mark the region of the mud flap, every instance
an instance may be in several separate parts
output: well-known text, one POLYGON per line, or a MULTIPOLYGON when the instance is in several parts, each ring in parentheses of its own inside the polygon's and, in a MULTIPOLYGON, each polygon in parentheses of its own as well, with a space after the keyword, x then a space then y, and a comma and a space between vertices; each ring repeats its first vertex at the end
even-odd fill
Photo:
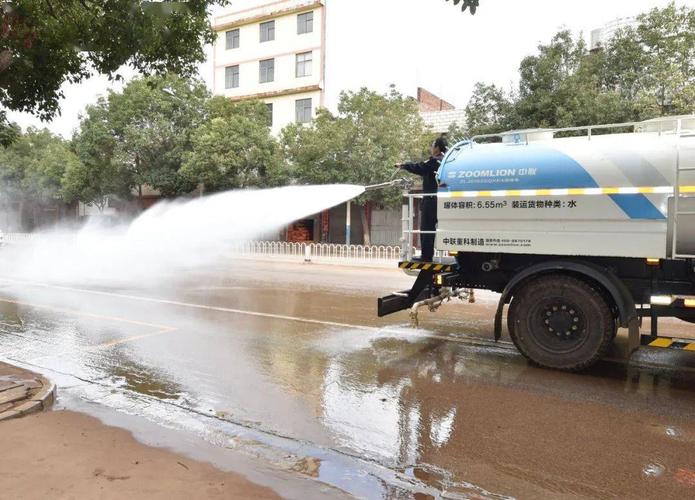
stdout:
POLYGON ((422 270, 419 274, 411 290, 400 293, 378 298, 378 316, 383 317, 410 308, 417 301, 422 300, 431 296, 431 291, 434 273, 433 271, 426 271, 422 270))
POLYGON ((628 322, 628 350, 627 355, 628 359, 640 346, 641 340, 639 322, 639 318, 635 316, 631 318, 628 322))

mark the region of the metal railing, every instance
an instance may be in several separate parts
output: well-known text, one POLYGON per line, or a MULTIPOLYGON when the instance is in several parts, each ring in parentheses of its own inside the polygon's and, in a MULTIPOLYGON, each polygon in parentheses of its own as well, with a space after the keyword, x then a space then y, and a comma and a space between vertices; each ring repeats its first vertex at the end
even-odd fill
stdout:
MULTIPOLYGON (((386 263, 392 263, 400 260, 402 250, 400 246, 379 245, 352 245, 321 243, 289 242, 279 241, 248 241, 235 244, 230 249, 232 255, 238 255, 250 257, 280 257, 298 260, 367 262, 386 263)), ((41 238, 41 233, 5 233, 4 238, 5 243, 19 243, 37 240, 41 238)))
POLYGON ((39 233, 4 233, 3 237, 4 243, 14 243, 30 241, 39 239, 42 235, 39 233))
POLYGON ((602 130, 626 128, 633 128, 634 133, 639 127, 643 127, 648 124, 658 124, 658 130, 656 131, 660 136, 665 132, 663 127, 664 123, 676 123, 676 131, 680 129, 683 119, 672 117, 659 117, 661 118, 645 121, 616 123, 608 124, 558 128, 531 130, 510 131, 488 134, 483 134, 474 136, 469 139, 460 139, 460 142, 468 142, 471 147, 475 146, 477 140, 485 139, 498 138, 503 139, 504 137, 513 136, 521 133, 525 133, 527 138, 526 143, 528 146, 528 134, 536 132, 546 132, 554 134, 568 132, 580 132, 585 131, 587 139, 591 141, 594 130, 602 130))
POLYGON ((282 257, 297 260, 324 262, 359 262, 390 263, 397 262, 401 257, 401 247, 397 246, 373 245, 346 245, 342 244, 266 241, 247 241, 234 247, 232 253, 247 257, 282 257))
POLYGON ((693 254, 678 253, 678 242, 679 236, 678 231, 679 223, 679 216, 690 216, 695 215, 695 211, 687 210, 683 211, 679 209, 680 201, 685 198, 692 198, 692 196, 684 195, 681 191, 681 173, 695 171, 695 164, 689 165, 681 165, 681 144, 682 138, 688 137, 689 138, 695 137, 695 134, 683 134, 682 119, 678 119, 676 127, 676 143, 675 166, 675 175, 673 201, 671 256, 673 259, 686 258, 695 258, 693 254))
MULTIPOLYGON (((408 199, 408 204, 403 209, 402 226, 403 224, 402 251, 401 259, 406 260, 412 260, 418 247, 414 237, 423 234, 433 234, 436 238, 437 231, 428 231, 416 230, 414 227, 414 199, 423 199, 426 197, 437 197, 438 193, 404 193, 403 196, 408 199)), ((448 254, 436 249, 434 255, 435 260, 448 254)))

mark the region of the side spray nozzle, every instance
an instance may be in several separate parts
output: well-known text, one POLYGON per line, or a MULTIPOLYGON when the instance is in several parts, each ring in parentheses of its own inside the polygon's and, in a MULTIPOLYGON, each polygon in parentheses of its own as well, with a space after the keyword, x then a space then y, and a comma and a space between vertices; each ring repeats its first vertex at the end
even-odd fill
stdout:
POLYGON ((365 191, 372 191, 394 187, 399 187, 405 190, 411 189, 414 184, 414 180, 407 178, 399 178, 390 181, 372 185, 368 186, 365 186, 365 191))

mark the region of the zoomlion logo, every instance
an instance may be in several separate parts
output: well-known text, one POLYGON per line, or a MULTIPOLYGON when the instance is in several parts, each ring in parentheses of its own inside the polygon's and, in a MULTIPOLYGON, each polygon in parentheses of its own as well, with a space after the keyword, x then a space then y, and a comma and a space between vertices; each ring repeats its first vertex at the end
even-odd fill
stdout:
POLYGON ((525 168, 523 169, 515 169, 465 170, 455 171, 447 173, 447 178, 450 179, 487 178, 508 177, 536 175, 538 169, 532 168, 525 168))

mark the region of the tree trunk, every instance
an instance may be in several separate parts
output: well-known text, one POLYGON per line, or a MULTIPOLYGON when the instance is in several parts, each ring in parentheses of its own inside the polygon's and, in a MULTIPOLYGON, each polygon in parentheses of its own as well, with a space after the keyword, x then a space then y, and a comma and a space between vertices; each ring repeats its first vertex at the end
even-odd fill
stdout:
POLYGON ((19 231, 26 231, 27 227, 25 215, 25 200, 23 196, 19 202, 18 209, 18 213, 19 231))
POLYGON ((366 203, 360 211, 363 233, 363 242, 365 246, 371 245, 370 216, 369 218, 370 204, 366 203))
MULTIPOLYGON (((144 211, 144 207, 142 191, 142 183, 138 183, 138 194, 140 209, 142 211, 144 211)), ((135 165, 138 176, 140 176, 141 171, 140 168, 140 160, 139 153, 135 153, 135 165)))

